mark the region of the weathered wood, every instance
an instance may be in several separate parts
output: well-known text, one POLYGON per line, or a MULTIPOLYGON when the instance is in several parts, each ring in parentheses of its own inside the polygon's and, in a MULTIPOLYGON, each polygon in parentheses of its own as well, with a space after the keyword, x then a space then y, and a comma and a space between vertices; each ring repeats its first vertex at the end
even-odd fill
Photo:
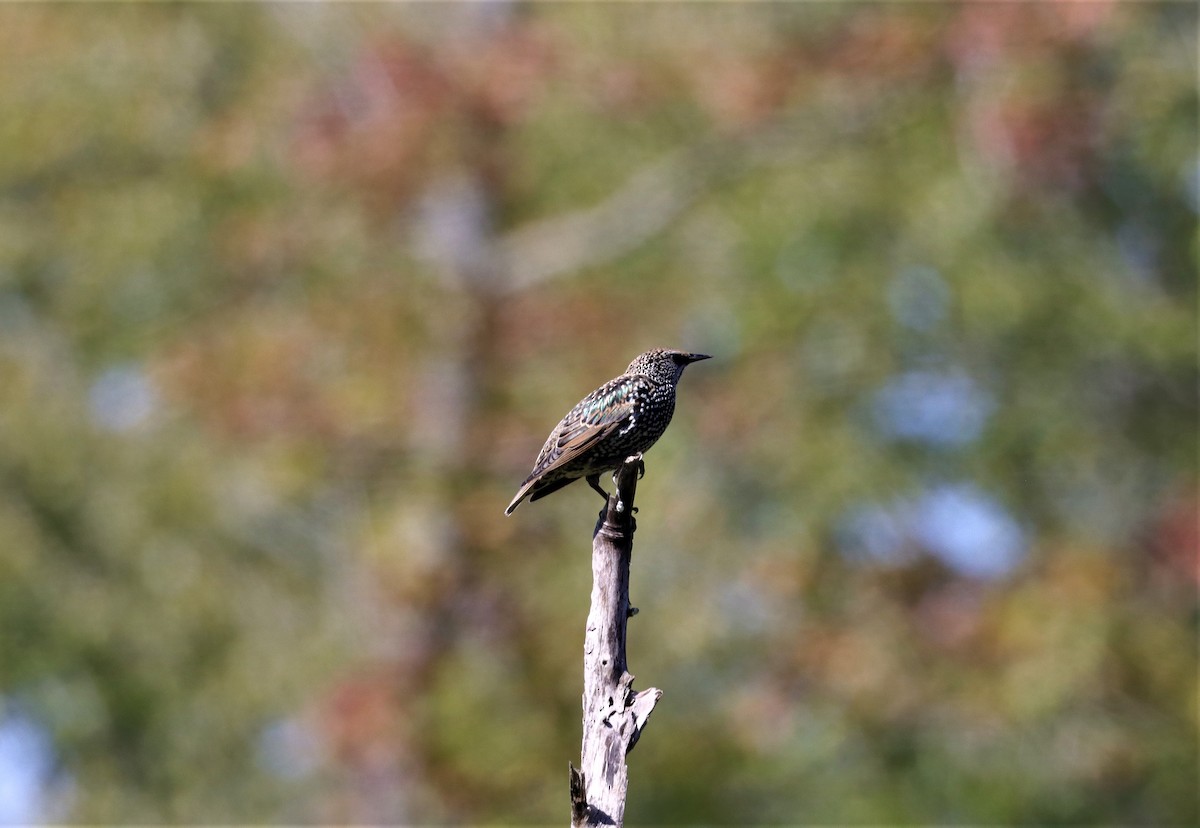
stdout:
POLYGON ((628 784, 627 753, 632 749, 662 693, 654 688, 635 693, 632 688, 634 677, 627 669, 626 636, 628 619, 638 611, 629 602, 629 580, 632 543, 635 526, 633 504, 637 481, 643 468, 641 457, 630 457, 614 475, 615 487, 593 533, 593 587, 585 637, 584 660, 583 733, 580 769, 570 768, 572 827, 622 825, 628 784))

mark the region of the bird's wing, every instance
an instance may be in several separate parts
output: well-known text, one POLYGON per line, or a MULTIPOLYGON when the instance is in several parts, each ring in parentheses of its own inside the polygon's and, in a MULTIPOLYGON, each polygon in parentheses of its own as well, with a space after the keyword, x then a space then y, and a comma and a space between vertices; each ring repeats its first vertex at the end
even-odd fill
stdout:
MULTIPOLYGON (((639 377, 620 377, 605 384, 580 401, 553 430, 539 454, 532 471, 504 512, 509 515, 546 475, 571 463, 607 437, 628 424, 634 413, 635 392, 647 381, 639 377)), ((557 485, 542 493, 547 494, 561 487, 557 485)), ((568 478, 562 485, 569 483, 574 478, 568 478)))
POLYGON ((633 413, 636 385, 640 378, 621 377, 605 384, 587 396, 569 412, 549 438, 540 453, 531 477, 540 477, 572 462, 611 434, 628 424, 633 413))

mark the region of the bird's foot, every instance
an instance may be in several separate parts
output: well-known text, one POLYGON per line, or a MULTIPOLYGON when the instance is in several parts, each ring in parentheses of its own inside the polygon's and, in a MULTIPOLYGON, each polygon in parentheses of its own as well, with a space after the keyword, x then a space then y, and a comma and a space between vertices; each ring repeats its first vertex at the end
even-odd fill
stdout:
POLYGON ((639 480, 643 478, 645 473, 644 454, 640 452, 625 459, 625 463, 636 462, 638 470, 638 478, 639 480))

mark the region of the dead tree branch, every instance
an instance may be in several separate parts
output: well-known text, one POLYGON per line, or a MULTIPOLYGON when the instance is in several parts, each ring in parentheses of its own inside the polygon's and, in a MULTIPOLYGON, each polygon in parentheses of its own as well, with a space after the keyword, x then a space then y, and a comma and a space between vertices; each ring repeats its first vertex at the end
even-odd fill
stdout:
POLYGON ((573 827, 622 825, 628 784, 627 754, 636 743, 662 693, 655 687, 635 693, 632 688, 634 676, 627 671, 626 636, 628 618, 637 612, 629 602, 629 574, 634 530, 633 503, 642 460, 630 457, 614 476, 615 488, 593 534, 593 586, 585 639, 584 659, 583 736, 580 769, 569 768, 573 827))

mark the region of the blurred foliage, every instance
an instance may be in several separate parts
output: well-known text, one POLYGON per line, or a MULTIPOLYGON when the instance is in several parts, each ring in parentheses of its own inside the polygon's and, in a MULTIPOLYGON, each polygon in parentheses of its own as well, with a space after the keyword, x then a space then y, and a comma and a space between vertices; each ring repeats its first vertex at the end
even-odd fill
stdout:
POLYGON ((666 694, 632 760, 629 818, 639 823, 1197 823, 1197 732, 1197 13, 1192 3, 1062 4, 379 5, 13 5, 0 10, 0 618, 0 819, 92 822, 561 822, 567 814, 566 762, 578 754, 580 660, 595 495, 580 485, 504 518, 501 511, 557 416, 647 346, 684 346, 718 355, 687 372, 675 425, 648 457, 633 578, 632 668, 666 694))

